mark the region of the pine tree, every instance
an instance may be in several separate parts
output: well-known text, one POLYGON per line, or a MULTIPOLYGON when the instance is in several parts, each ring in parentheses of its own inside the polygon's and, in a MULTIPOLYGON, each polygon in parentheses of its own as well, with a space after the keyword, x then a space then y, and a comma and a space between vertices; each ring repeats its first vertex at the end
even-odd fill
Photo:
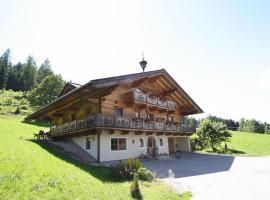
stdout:
POLYGON ((33 57, 34 56, 28 56, 28 59, 27 57, 26 62, 23 67, 23 77, 24 91, 28 91, 35 87, 36 83, 36 76, 37 72, 36 63, 33 57))
POLYGON ((4 53, 0 58, 0 89, 4 89, 6 88, 7 80, 8 82, 9 68, 11 67, 10 58, 10 49, 7 49, 4 53))
POLYGON ((24 89, 23 80, 23 66, 20 62, 15 65, 11 67, 10 68, 9 73, 8 80, 7 84, 6 89, 11 89, 15 91, 22 91, 24 89))

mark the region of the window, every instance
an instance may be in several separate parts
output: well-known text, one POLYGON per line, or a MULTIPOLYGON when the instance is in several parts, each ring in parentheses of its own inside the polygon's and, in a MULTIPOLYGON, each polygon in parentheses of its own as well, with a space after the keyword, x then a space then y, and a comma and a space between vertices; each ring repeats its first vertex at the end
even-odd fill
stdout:
POLYGON ((148 114, 147 117, 148 120, 154 121, 154 115, 152 114, 148 114))
POLYGON ((121 108, 115 108, 115 116, 119 117, 123 117, 123 109, 121 108))
POLYGON ((148 147, 155 147, 156 145, 155 146, 155 141, 153 137, 149 137, 148 140, 148 147))
POLYGON ((135 118, 140 118, 140 112, 135 112, 135 118))
POLYGON ((125 150, 127 149, 127 144, 126 146, 127 141, 126 143, 127 139, 125 138, 112 138, 111 141, 111 149, 112 151, 125 150))
POLYGON ((143 147, 144 146, 144 142, 142 138, 140 138, 139 141, 139 147, 143 147))
POLYGON ((159 140, 160 146, 163 146, 163 139, 161 137, 159 140))
POLYGON ((91 148, 91 138, 90 137, 86 137, 85 149, 88 150, 92 149, 91 148))

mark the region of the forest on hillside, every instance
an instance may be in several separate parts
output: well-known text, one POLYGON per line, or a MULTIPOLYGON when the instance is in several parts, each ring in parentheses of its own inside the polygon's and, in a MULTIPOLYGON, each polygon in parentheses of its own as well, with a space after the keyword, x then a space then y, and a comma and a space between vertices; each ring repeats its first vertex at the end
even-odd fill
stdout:
POLYGON ((184 124, 198 127, 198 126, 202 120, 207 119, 208 119, 215 122, 221 122, 225 124, 228 130, 239 131, 245 132, 262 133, 270 134, 270 125, 269 123, 260 121, 261 120, 251 119, 241 118, 239 121, 231 119, 227 119, 211 115, 208 116, 202 119, 196 119, 193 117, 185 117, 184 120, 184 124))
POLYGON ((24 62, 12 63, 11 60, 11 50, 7 48, 0 57, 0 90, 5 91, 3 90, 22 91, 24 96, 30 103, 33 107, 38 108, 44 106, 57 98, 65 83, 65 82, 60 74, 55 74, 51 68, 50 60, 46 59, 40 66, 37 65, 35 60, 33 56, 29 55, 24 62))

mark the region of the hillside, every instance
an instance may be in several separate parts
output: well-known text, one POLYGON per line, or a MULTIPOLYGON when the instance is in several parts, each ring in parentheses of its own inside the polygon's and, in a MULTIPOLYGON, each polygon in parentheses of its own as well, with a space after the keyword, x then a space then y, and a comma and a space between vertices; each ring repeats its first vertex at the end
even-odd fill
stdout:
MULTIPOLYGON (((90 167, 58 154, 52 150, 43 147, 37 143, 32 141, 33 133, 41 129, 47 129, 45 127, 28 124, 22 122, 22 117, 7 116, 2 115, 0 118, 0 183, 0 199, 10 200, 35 199, 78 199, 119 200, 124 200, 131 199, 129 187, 131 182, 119 182, 115 181, 109 168, 103 167, 90 167)), ((182 198, 177 194, 170 191, 168 187, 159 181, 155 181, 151 183, 147 182, 140 182, 140 186, 143 198, 147 200, 170 199, 186 200, 191 198, 188 192, 182 198)))
MULTIPOLYGON (((234 131, 230 131, 232 135, 229 142, 227 144, 228 150, 229 148, 228 153, 237 156, 269 156, 270 154, 270 134, 263 134, 247 132, 234 131)), ((223 154, 224 152, 224 144, 223 144, 218 148, 218 152, 223 154)), ((211 148, 210 147, 203 150, 201 151, 204 152, 213 152, 211 148)), ((196 137, 195 133, 192 137, 194 138, 196 137)))
POLYGON ((234 149, 236 154, 240 155, 255 156, 263 156, 270 155, 270 135, 268 134, 260 134, 256 133, 244 132, 232 131, 232 137, 230 142, 228 145, 229 148, 234 149))
POLYGON ((32 112, 33 112, 33 108, 30 104, 26 97, 22 94, 24 93, 20 91, 16 92, 11 90, 0 90, 0 114, 14 114, 17 109, 20 110, 16 112, 20 112, 18 114, 26 115, 32 112))

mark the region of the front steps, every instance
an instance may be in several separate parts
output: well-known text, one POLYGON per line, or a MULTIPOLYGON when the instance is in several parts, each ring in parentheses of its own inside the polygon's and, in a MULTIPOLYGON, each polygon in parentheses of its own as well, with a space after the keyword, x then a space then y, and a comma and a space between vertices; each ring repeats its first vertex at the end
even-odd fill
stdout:
POLYGON ((79 161, 84 164, 91 165, 95 165, 96 161, 96 159, 71 140, 68 139, 64 140, 58 140, 48 139, 45 141, 43 141, 47 146, 53 149, 57 152, 61 154, 65 155, 75 160, 79 161))

